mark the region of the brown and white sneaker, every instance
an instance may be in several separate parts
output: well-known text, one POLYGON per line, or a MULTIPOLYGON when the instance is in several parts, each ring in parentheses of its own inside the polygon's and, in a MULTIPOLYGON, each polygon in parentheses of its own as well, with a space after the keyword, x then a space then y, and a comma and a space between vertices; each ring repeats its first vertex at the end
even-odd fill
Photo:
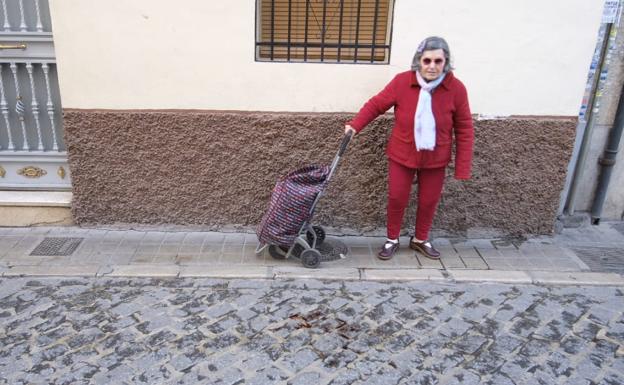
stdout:
POLYGON ((382 260, 390 260, 393 256, 395 252, 399 249, 399 244, 398 240, 394 242, 387 240, 382 247, 378 254, 378 258, 382 260))
POLYGON ((440 260, 440 254, 433 246, 430 241, 427 240, 422 242, 416 242, 413 236, 410 240, 409 247, 414 250, 420 253, 424 256, 431 259, 436 260, 440 260))

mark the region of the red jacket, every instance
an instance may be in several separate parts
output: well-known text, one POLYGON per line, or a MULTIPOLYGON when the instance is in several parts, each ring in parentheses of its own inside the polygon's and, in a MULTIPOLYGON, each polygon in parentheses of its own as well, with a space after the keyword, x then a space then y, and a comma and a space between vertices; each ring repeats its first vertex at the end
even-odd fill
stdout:
POLYGON ((401 164, 411 168, 435 168, 447 166, 451 159, 451 152, 454 131, 456 145, 455 178, 460 179, 470 179, 474 137, 473 124, 465 86, 450 71, 432 94, 432 109, 436 124, 436 144, 434 150, 430 151, 424 150, 420 151, 416 150, 413 130, 415 110, 418 103, 420 88, 413 71, 408 71, 397 74, 394 78, 383 90, 366 102, 356 116, 348 123, 358 132, 378 116, 386 112, 393 105, 395 121, 391 136, 386 151, 389 158, 401 164))

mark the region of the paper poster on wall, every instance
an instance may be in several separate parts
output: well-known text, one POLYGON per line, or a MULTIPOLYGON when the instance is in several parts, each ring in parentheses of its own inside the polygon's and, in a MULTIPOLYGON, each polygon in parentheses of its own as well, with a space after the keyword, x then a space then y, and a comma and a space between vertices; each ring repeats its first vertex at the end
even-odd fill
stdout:
POLYGON ((617 23, 619 20, 619 12, 620 0, 605 0, 605 3, 602 18, 602 23, 617 23))

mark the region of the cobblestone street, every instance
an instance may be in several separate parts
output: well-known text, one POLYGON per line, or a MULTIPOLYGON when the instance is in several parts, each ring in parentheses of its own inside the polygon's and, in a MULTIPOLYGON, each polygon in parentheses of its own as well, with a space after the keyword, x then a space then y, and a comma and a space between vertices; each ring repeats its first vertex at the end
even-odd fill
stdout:
POLYGON ((9 384, 261 384, 624 384, 624 291, 617 287, 550 287, 530 285, 430 283, 325 282, 314 280, 126 279, 3 278, 0 284, 0 383, 9 384))

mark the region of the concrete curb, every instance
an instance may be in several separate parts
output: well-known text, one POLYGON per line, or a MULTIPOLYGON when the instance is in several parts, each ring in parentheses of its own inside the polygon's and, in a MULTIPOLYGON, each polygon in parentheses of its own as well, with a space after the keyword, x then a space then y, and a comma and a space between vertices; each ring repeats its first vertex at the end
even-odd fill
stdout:
POLYGON ((490 270, 468 270, 413 269, 347 268, 309 269, 302 267, 247 266, 243 265, 232 266, 228 265, 219 266, 211 265, 184 266, 156 264, 138 264, 134 265, 88 265, 54 266, 23 265, 13 266, 0 266, 0 276, 5 277, 94 277, 98 278, 105 277, 200 278, 247 279, 289 280, 296 279, 308 279, 338 281, 386 281, 390 282, 411 281, 430 281, 442 283, 492 283, 549 285, 556 286, 624 286, 624 276, 614 273, 582 272, 522 271, 490 270))
POLYGON ((95 277, 100 267, 96 265, 85 265, 63 266, 42 266, 21 265, 17 266, 13 266, 5 270, 1 275, 5 277, 30 276, 60 276, 73 277, 77 276, 88 277, 95 277))
POLYGON ((422 280, 442 281, 446 279, 441 270, 435 269, 362 269, 362 280, 383 281, 399 281, 422 280))
POLYGON ((361 280, 360 270, 357 268, 346 268, 314 269, 310 269, 302 267, 275 267, 273 270, 273 279, 291 279, 295 278, 302 279, 340 280, 361 280))
POLYGON ((580 272, 545 272, 533 271, 528 273, 531 277, 534 284, 553 285, 590 285, 594 286, 598 285, 615 286, 624 286, 624 277, 618 274, 612 273, 580 272))
POLYGON ((239 266, 222 266, 206 265, 190 266, 181 266, 179 277, 182 278, 196 278, 200 277, 215 278, 238 278, 261 279, 271 278, 271 267, 263 266, 247 266, 243 265, 239 266))
POLYGON ((141 264, 139 265, 116 265, 112 266, 112 272, 102 275, 106 277, 154 277, 158 278, 173 277, 177 277, 180 272, 180 266, 176 265, 141 264))
POLYGON ((532 284, 532 279, 526 272, 522 271, 487 270, 447 270, 451 277, 450 278, 456 282, 484 282, 507 283, 528 284, 532 284))

